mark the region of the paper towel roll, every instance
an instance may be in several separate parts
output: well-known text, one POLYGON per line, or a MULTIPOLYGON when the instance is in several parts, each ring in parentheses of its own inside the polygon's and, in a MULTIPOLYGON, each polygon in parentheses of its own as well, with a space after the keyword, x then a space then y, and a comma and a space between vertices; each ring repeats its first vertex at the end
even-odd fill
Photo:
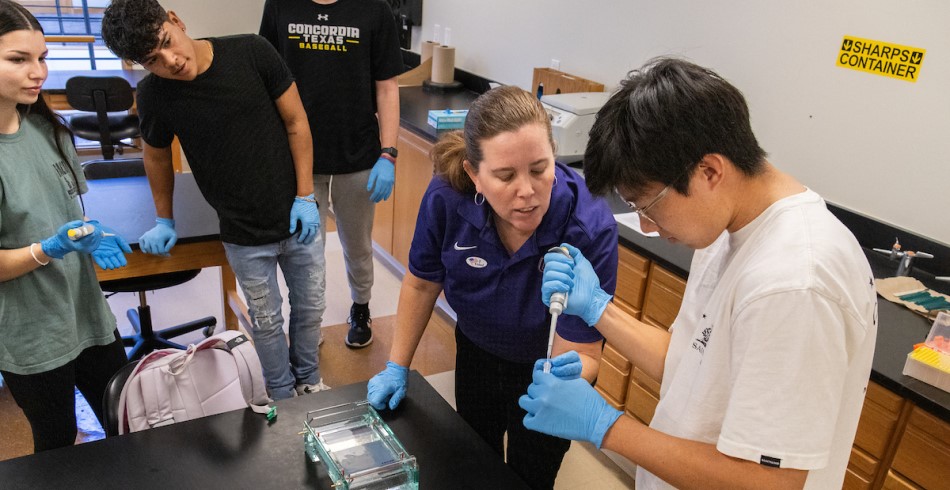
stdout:
POLYGON ((420 62, 424 62, 432 57, 433 53, 434 47, 439 46, 439 43, 432 41, 424 41, 421 45, 421 58, 420 62))
POLYGON ((433 54, 432 76, 431 81, 437 83, 452 83, 454 79, 455 48, 450 46, 440 46, 434 47, 433 54))

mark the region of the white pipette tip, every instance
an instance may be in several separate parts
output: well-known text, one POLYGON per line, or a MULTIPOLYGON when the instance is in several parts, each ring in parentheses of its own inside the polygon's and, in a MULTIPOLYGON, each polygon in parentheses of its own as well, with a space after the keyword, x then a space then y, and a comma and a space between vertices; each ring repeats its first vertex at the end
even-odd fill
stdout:
POLYGON ((543 367, 543 372, 546 373, 550 373, 551 371, 552 365, 550 359, 549 359, 544 362, 543 367))

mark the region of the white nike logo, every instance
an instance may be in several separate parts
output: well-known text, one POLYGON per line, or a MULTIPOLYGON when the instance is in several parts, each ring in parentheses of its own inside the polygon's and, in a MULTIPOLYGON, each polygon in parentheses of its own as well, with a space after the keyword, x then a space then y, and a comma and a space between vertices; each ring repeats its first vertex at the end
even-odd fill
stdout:
POLYGON ((478 247, 476 246, 460 246, 457 241, 456 243, 455 241, 454 248, 455 250, 460 251, 474 249, 478 247))

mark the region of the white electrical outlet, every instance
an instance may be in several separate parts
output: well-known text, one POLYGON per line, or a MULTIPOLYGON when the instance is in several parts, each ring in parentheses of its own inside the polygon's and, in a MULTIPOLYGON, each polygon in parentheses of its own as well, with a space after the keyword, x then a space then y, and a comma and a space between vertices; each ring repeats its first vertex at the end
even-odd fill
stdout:
POLYGON ((551 68, 556 70, 560 68, 560 60, 551 58, 550 68, 551 66, 551 68))

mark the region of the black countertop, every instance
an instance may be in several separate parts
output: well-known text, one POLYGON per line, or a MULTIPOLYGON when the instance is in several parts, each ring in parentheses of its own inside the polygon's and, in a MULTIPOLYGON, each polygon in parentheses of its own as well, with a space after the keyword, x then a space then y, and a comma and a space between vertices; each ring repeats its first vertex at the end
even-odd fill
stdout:
POLYGON ((436 141, 440 132, 428 124, 428 110, 468 109, 472 102, 477 98, 479 94, 463 89, 458 91, 441 94, 437 93, 430 93, 421 87, 402 87, 400 91, 400 120, 403 127, 432 142, 436 141))
MULTIPOLYGON (((308 411, 366 399, 366 381, 276 402, 279 417, 270 424, 263 415, 242 409, 83 444, 44 452, 0 462, 0 487, 7 489, 60 488, 125 488, 148 489, 187 488, 253 488, 262 489, 331 488, 325 467, 310 462, 305 455, 302 432, 308 411)), ((380 415, 409 453, 416 457, 419 468, 419 487, 425 489, 523 489, 528 487, 427 382, 417 371, 410 371, 407 396, 395 411, 383 410, 380 415)))
MULTIPOLYGON (((932 323, 912 311, 879 297, 879 325, 870 379, 898 394, 911 400, 919 406, 950 423, 950 393, 946 392, 902 373, 907 354, 912 351, 913 345, 924 341, 932 323)), ((400 105, 402 126, 430 141, 435 142, 439 133, 427 123, 428 110, 449 109, 466 109, 479 94, 465 90, 449 94, 429 94, 420 87, 405 87, 400 89, 400 105)), ((660 238, 645 236, 629 227, 619 224, 619 241, 623 245, 683 277, 687 277, 692 256, 692 250, 680 244, 671 244, 660 238)), ((865 252, 875 276, 879 278, 892 276, 897 265, 881 255, 866 248, 865 252)), ((615 213, 628 211, 627 207, 617 199, 609 203, 615 213)))

